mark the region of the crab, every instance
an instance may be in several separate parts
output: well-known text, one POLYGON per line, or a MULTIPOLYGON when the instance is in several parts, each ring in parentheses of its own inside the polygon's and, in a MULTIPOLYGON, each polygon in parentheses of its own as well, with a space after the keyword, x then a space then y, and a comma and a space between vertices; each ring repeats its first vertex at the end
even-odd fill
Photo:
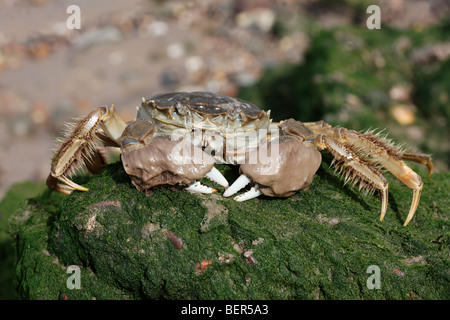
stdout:
POLYGON ((198 181, 205 177, 224 187, 223 197, 231 197, 250 184, 250 189, 234 197, 235 201, 245 201, 263 195, 270 197, 289 197, 310 185, 322 161, 321 152, 328 151, 333 157, 332 163, 338 172, 344 176, 346 182, 359 183, 359 188, 370 192, 378 191, 381 199, 380 222, 384 219, 388 203, 388 182, 381 170, 385 169, 412 190, 412 202, 404 226, 410 222, 417 210, 423 185, 421 177, 405 164, 404 159, 427 165, 429 177, 434 169, 430 156, 422 154, 404 152, 384 137, 372 132, 360 132, 330 125, 323 121, 305 122, 289 119, 276 123, 271 120, 269 111, 262 110, 250 102, 209 92, 176 92, 156 95, 148 99, 143 98, 134 120, 126 124, 116 112, 114 106, 104 106, 97 108, 71 126, 53 157, 47 183, 49 188, 65 194, 89 190, 69 179, 78 168, 85 167, 92 173, 100 172, 105 162, 100 145, 121 148, 121 158, 125 172, 130 176, 132 184, 140 191, 148 192, 157 187, 183 188, 190 192, 213 193, 218 191, 198 181), (215 167, 216 163, 229 164, 239 166, 240 176, 230 185, 225 177, 215 167))

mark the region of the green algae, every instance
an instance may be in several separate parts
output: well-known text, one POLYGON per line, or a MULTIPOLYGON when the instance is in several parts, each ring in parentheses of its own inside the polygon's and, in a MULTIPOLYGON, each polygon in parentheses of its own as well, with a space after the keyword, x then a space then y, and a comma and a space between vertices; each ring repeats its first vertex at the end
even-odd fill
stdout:
MULTIPOLYGON (((10 232, 16 236, 18 257, 16 283, 20 299, 45 299, 197 299, 449 299, 449 202, 448 195, 450 174, 435 174, 426 182, 418 212, 407 228, 402 226, 411 202, 411 191, 388 175, 390 186, 389 208, 384 222, 378 220, 380 204, 376 196, 363 195, 354 188, 343 186, 343 182, 331 172, 325 160, 308 190, 302 190, 291 198, 281 199, 263 197, 242 203, 221 197, 222 188, 204 180, 220 191, 213 195, 197 195, 180 190, 158 189, 147 195, 135 189, 119 163, 109 165, 102 174, 78 180, 91 190, 63 196, 47 190, 39 196, 24 203, 11 222, 10 232), (81 267, 81 289, 67 289, 68 265, 76 265, 81 267), (380 269, 380 289, 368 289, 367 282, 369 277, 368 268, 374 265, 380 269)), ((218 167, 230 181, 237 175, 237 169, 227 166, 218 167)))

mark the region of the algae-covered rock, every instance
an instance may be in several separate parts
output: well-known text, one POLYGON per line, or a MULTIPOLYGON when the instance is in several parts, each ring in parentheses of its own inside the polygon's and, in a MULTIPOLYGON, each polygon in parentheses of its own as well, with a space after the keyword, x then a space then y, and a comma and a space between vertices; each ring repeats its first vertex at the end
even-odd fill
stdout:
MULTIPOLYGON (((205 179, 204 183, 216 187, 220 192, 212 195, 199 195, 180 190, 158 189, 147 195, 135 189, 119 163, 109 165, 103 173, 79 182, 91 189, 87 192, 75 192, 67 197, 48 190, 40 196, 26 202, 11 221, 10 232, 17 238, 18 260, 16 271, 16 283, 20 297, 28 299, 134 299, 138 298, 159 299, 450 299, 449 238, 449 201, 450 174, 436 174, 426 181, 419 209, 414 219, 407 227, 403 227, 412 197, 410 190, 388 175, 390 186, 389 208, 384 221, 379 221, 380 202, 376 196, 365 196, 335 177, 324 161, 309 189, 298 192, 295 196, 285 199, 263 197, 240 203, 221 196, 223 189, 205 179), (68 266, 78 266, 80 274, 71 271, 68 266)), ((237 168, 218 166, 230 182, 237 177, 237 168)))
POLYGON ((0 300, 16 298, 16 293, 13 286, 14 269, 14 265, 16 258, 15 242, 8 232, 8 223, 9 219, 15 212, 25 199, 35 196, 44 190, 45 186, 43 182, 39 183, 27 181, 13 184, 0 202, 0 300))

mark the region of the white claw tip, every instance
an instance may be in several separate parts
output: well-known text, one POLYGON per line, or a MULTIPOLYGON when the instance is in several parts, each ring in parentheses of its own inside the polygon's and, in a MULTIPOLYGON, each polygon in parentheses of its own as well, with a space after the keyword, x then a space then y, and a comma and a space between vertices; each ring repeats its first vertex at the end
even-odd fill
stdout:
POLYGON ((231 196, 246 186, 251 180, 244 174, 243 174, 224 192, 223 196, 225 197, 229 197, 231 196))
POLYGON ((185 189, 185 190, 196 193, 202 193, 207 194, 216 193, 217 191, 216 189, 206 186, 197 181, 185 189))
POLYGON ((242 194, 235 197, 234 200, 240 202, 249 200, 257 197, 262 194, 257 184, 248 191, 242 194))
POLYGON ((229 188, 229 184, 225 177, 223 176, 221 172, 214 167, 213 167, 210 172, 209 172, 204 176, 210 180, 217 183, 225 188, 229 188))

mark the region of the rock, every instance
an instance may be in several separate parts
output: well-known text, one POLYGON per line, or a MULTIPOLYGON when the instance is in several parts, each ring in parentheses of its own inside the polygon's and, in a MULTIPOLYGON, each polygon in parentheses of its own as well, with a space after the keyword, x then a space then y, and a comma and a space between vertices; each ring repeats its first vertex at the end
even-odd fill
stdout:
MULTIPOLYGON (((325 160, 309 189, 301 191, 291 198, 277 199, 263 197, 242 203, 220 196, 224 189, 215 185, 219 192, 213 195, 197 195, 180 190, 156 189, 149 195, 135 190, 120 163, 108 165, 103 173, 90 178, 82 177, 75 180, 91 189, 87 193, 76 192, 67 197, 48 190, 41 195, 25 202, 11 220, 10 233, 15 236, 18 256, 15 275, 19 297, 25 299, 173 299, 450 299, 448 246, 450 173, 436 174, 426 181, 418 212, 408 227, 401 226, 411 202, 411 191, 388 175, 391 194, 388 212, 383 222, 378 221, 380 205, 378 197, 363 195, 334 176, 325 160), (81 289, 67 289, 68 269, 70 265, 79 266, 81 289), (370 289, 367 285, 371 266, 379 266, 381 289, 370 289)), ((236 169, 222 164, 219 168, 231 182, 239 175, 236 169)))
POLYGON ((272 10, 268 9, 261 9, 253 12, 247 13, 241 13, 236 16, 236 22, 239 27, 244 28, 254 28, 263 32, 266 33, 270 31, 275 21, 275 15, 272 10))
POLYGON ((154 37, 158 37, 165 36, 167 33, 169 28, 168 27, 167 23, 163 21, 153 21, 152 23, 148 25, 148 33, 154 37))
MULTIPOLYGON (((28 198, 35 197, 45 189, 45 183, 21 182, 10 187, 5 196, 0 202, 0 257, 1 261, 0 268, 0 300, 17 299, 17 295, 13 285, 14 272, 14 265, 17 260, 16 257, 17 250, 16 252, 15 240, 8 234, 8 222, 15 212, 23 203, 28 198)), ((22 217, 27 218, 26 213, 22 217)))
POLYGON ((413 50, 412 55, 412 60, 417 63, 429 63, 433 61, 444 61, 450 57, 450 42, 444 42, 442 43, 437 43, 430 45, 426 45, 417 49, 413 50))

